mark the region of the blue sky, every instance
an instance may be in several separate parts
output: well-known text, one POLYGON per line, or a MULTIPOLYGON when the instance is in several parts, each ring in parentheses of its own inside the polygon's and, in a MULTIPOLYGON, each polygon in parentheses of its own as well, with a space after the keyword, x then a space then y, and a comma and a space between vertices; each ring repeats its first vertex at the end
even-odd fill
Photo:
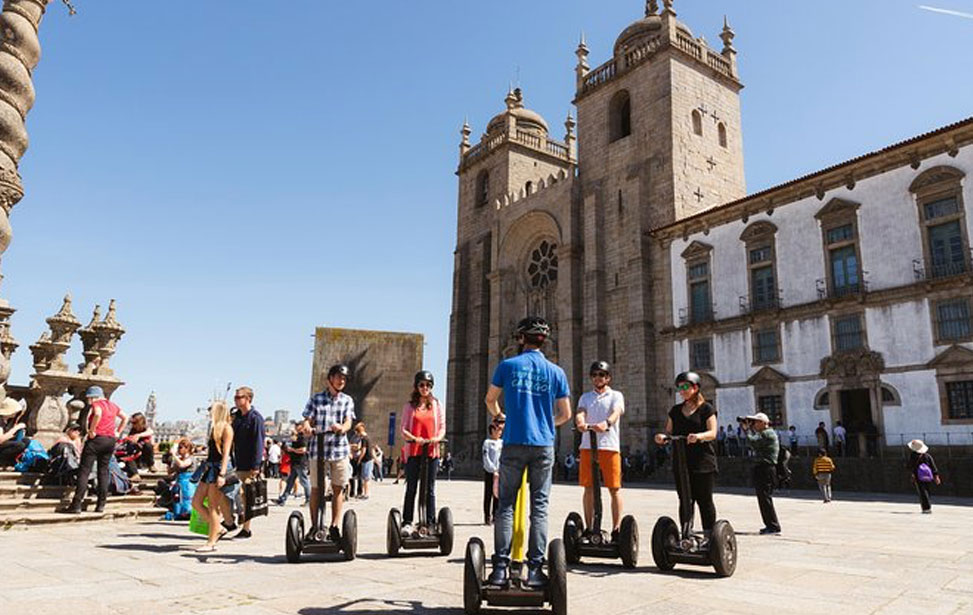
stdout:
MULTIPOLYGON (((53 1, 41 28, 43 57, 34 74, 38 100, 27 121, 32 144, 20 166, 28 196, 13 210, 14 242, 3 257, 1 294, 18 310, 11 322, 21 348, 14 356, 11 383, 26 384, 32 369, 29 350, 66 292, 72 292, 77 316, 86 324, 94 304, 117 298, 119 319, 127 329, 112 366, 126 383, 114 399, 134 412, 155 389, 162 418, 187 418, 226 382, 254 386, 258 408, 300 410, 309 391, 313 327, 332 326, 409 331, 426 335, 426 365, 445 383, 456 210, 456 169, 460 126, 467 115, 476 138, 501 106, 509 82, 519 78, 528 106, 544 114, 557 137, 573 96, 575 48, 584 29, 594 66, 608 59, 616 34, 643 14, 641 0, 436 1, 353 3, 304 0, 285 2, 210 0, 194 2, 192 11, 148 0, 74 0, 77 17, 53 1)), ((972 115, 973 83, 969 78, 973 19, 934 13, 901 0, 856 0, 839 3, 783 2, 776 0, 676 0, 679 19, 715 46, 725 13, 736 31, 743 90, 744 143, 748 190, 755 191, 972 115)), ((973 14, 973 0, 929 0, 932 5, 973 14)), ((68 359, 81 362, 79 339, 68 359)))

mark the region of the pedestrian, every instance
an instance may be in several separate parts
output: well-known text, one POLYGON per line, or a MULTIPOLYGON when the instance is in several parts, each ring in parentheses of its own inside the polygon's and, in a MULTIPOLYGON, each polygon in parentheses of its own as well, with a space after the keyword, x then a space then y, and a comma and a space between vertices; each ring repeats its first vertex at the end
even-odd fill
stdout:
POLYGON ((727 434, 725 428, 721 425, 717 434, 717 456, 726 456, 727 454, 726 446, 727 434))
POLYGON ((568 481, 572 480, 572 476, 577 463, 576 459, 573 453, 569 452, 565 459, 564 464, 566 478, 568 481))
POLYGON ((586 527, 591 528, 593 523, 595 494, 592 470, 591 437, 597 437, 598 461, 602 484, 610 491, 612 517, 612 541, 616 540, 623 511, 623 502, 620 491, 622 480, 622 465, 620 449, 620 433, 619 422, 625 411, 623 394, 610 386, 612 380, 611 367, 607 361, 598 360, 589 367, 589 374, 593 388, 581 395, 574 419, 576 429, 581 433, 579 476, 579 483, 583 488, 583 507, 586 527))
POLYGON ((384 476, 385 470, 384 466, 385 460, 383 451, 379 445, 375 445, 373 448, 374 472, 374 477, 377 481, 382 482, 384 481, 384 476))
POLYGON ((821 421, 815 431, 818 448, 824 448, 827 452, 829 448, 829 437, 827 428, 825 427, 825 423, 821 421))
POLYGON ((97 485, 98 491, 95 512, 103 512, 107 498, 109 486, 109 464, 114 453, 115 445, 120 434, 124 432, 128 422, 128 417, 118 406, 106 398, 101 386, 90 386, 85 393, 90 409, 87 418, 86 440, 82 450, 81 461, 78 476, 78 482, 72 502, 64 512, 71 514, 80 514, 88 486, 88 480, 92 469, 97 461, 97 485))
POLYGON ((827 451, 819 447, 816 458, 812 466, 812 475, 816 479, 818 486, 823 498, 823 503, 830 503, 832 499, 831 481, 835 466, 833 460, 827 455, 827 451))
POLYGON ((19 402, 6 396, 0 404, 0 467, 15 466, 17 458, 28 447, 25 437, 26 431, 26 423, 22 421, 24 410, 19 402))
POLYGON ((309 503, 311 490, 309 478, 307 457, 308 449, 308 441, 306 436, 299 430, 295 432, 293 441, 286 446, 281 456, 289 458, 289 470, 285 486, 277 500, 278 505, 283 506, 292 491, 296 492, 295 483, 300 483, 304 494, 304 506, 309 503))
POLYGON ((493 525, 499 501, 497 497, 501 454, 503 443, 501 439, 504 425, 503 421, 495 419, 489 426, 489 435, 482 444, 483 481, 484 485, 483 503, 484 525, 493 525))
POLYGON ((906 464, 910 471, 910 478, 917 491, 919 497, 922 514, 931 514, 930 489, 933 483, 937 485, 941 485, 941 477, 932 455, 928 451, 928 447, 922 440, 914 439, 909 442, 907 446, 911 452, 906 464))
POLYGON ((727 450, 728 456, 733 457, 739 455, 739 441, 737 429, 734 425, 731 424, 727 426, 727 450))
POLYGON ((290 455, 287 451, 287 447, 285 446, 281 454, 281 462, 279 472, 278 493, 282 494, 286 488, 286 484, 291 472, 291 459, 290 455))
POLYGON ((402 536, 412 535, 416 493, 418 488, 423 457, 426 457, 426 495, 425 510, 427 518, 419 521, 430 525, 436 523, 435 489, 436 477, 439 469, 440 455, 439 444, 446 435, 446 423, 445 412, 440 402, 432 393, 434 382, 433 374, 425 369, 415 374, 413 390, 409 401, 404 405, 402 413, 402 435, 406 442, 407 451, 406 472, 406 488, 402 514, 402 536))
POLYGON ((370 486, 372 479, 374 458, 371 441, 367 433, 365 422, 359 422, 355 428, 356 433, 359 439, 359 458, 361 483, 360 500, 366 500, 369 498, 370 486))
POLYGON ((270 446, 267 450, 268 471, 267 474, 269 478, 280 478, 280 464, 282 452, 282 446, 275 440, 271 440, 270 446))
POLYGON ((796 456, 798 453, 798 443, 799 441, 795 426, 791 425, 789 428, 788 439, 789 437, 789 446, 791 455, 796 456))
POLYGON ((227 478, 232 468, 230 462, 234 438, 234 434, 228 405, 222 401, 214 401, 209 407, 210 431, 207 447, 207 458, 196 471, 194 477, 199 483, 194 495, 192 504, 197 513, 209 526, 207 542, 195 551, 200 552, 215 552, 217 541, 228 532, 221 524, 232 522, 225 517, 230 507, 223 489, 227 484, 227 478))
MULTIPOLYGON (((241 484, 241 496, 245 493, 244 486, 248 481, 259 479, 264 456, 265 428, 264 418, 253 405, 254 391, 249 387, 244 386, 237 389, 234 395, 234 401, 236 412, 232 422, 233 434, 233 450, 237 476, 241 484)), ((243 521, 241 530, 235 535, 234 539, 246 539, 252 536, 250 518, 243 521)), ((247 504, 243 500, 244 510, 247 504)))
MULTIPOLYGON (((350 449, 347 433, 351 430, 355 415, 353 398, 343 392, 351 373, 348 365, 336 364, 329 369, 325 389, 310 398, 303 412, 302 431, 310 437, 311 486, 311 519, 317 519, 319 492, 318 460, 324 460, 324 470, 330 477, 332 490, 331 524, 328 531, 330 540, 338 542, 341 536, 338 526, 343 506, 343 490, 349 481, 350 467, 349 459, 350 449), (319 450, 317 434, 323 434, 323 445, 319 450)), ((308 532, 308 540, 314 541, 314 527, 308 532)))
POLYGON ((357 499, 361 494, 361 479, 360 444, 357 432, 353 430, 349 438, 349 461, 351 469, 351 475, 346 493, 346 497, 350 499, 353 498, 357 499))
POLYGON ((407 459, 407 448, 408 442, 400 448, 399 455, 396 461, 396 476, 393 485, 397 484, 404 478, 407 459))
POLYGON ((447 481, 451 481, 451 475, 454 468, 453 463, 451 452, 447 450, 445 457, 443 461, 443 471, 446 475, 447 481))
POLYGON ((834 441, 836 453, 837 456, 844 456, 847 436, 847 432, 841 421, 837 421, 833 431, 834 441))
MULTIPOLYGON (((682 402, 673 406, 668 413, 664 433, 655 434, 655 443, 661 446, 667 442, 667 436, 686 436, 686 464, 689 476, 690 500, 680 502, 680 525, 684 527, 693 521, 693 501, 699 509, 704 536, 708 537, 716 521, 717 514, 713 497, 718 469, 716 454, 713 442, 716 438, 718 423, 716 410, 705 398, 700 389, 700 376, 694 372, 683 372, 676 377, 675 385, 682 402)), ((678 472, 674 465, 674 472, 678 472)))
POLYGON ((769 427, 770 423, 769 417, 765 413, 759 412, 755 414, 738 418, 746 436, 747 442, 753 452, 754 462, 752 473, 753 482, 764 527, 760 530, 760 534, 780 534, 781 528, 774 506, 772 497, 776 482, 776 469, 780 447, 776 431, 769 427))
POLYGON ((499 483, 499 505, 494 531, 493 569, 487 582, 493 586, 507 586, 513 528, 514 505, 526 468, 530 503, 530 524, 527 557, 528 572, 525 586, 532 588, 547 587, 548 579, 542 568, 548 541, 548 507, 552 478, 556 427, 571 420, 570 390, 564 370, 546 358, 540 350, 551 333, 550 325, 540 317, 527 317, 518 323, 515 336, 519 349, 518 354, 501 362, 495 370, 484 401, 492 418, 503 415, 498 402, 502 393, 505 403, 506 417, 499 483))

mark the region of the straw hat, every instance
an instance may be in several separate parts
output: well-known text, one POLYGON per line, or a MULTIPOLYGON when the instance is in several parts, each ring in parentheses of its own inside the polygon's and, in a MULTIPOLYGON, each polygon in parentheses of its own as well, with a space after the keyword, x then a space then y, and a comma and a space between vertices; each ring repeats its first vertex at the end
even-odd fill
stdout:
POLYGON ((921 440, 917 439, 913 439, 907 444, 908 448, 914 452, 921 454, 928 452, 928 446, 921 440))
POLYGON ((8 417, 18 413, 23 409, 19 402, 7 396, 0 404, 0 417, 8 417))

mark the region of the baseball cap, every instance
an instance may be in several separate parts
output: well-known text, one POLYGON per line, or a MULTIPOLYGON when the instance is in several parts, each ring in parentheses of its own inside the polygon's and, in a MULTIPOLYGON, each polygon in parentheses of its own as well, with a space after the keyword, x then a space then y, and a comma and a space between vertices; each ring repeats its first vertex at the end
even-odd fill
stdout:
POLYGON ((749 420, 760 421, 770 424, 770 419, 765 413, 759 412, 758 413, 744 417, 749 420))

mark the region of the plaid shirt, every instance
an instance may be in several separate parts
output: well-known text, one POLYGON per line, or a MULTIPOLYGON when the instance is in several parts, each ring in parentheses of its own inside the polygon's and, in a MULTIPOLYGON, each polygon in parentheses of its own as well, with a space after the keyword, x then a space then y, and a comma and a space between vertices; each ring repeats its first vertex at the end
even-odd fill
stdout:
POLYGON ((335 423, 341 424, 350 418, 353 422, 355 416, 353 399, 347 394, 340 392, 333 398, 327 389, 314 395, 310 398, 303 412, 303 418, 311 420, 315 435, 311 436, 309 451, 310 457, 314 459, 322 457, 326 460, 339 460, 347 458, 350 453, 350 445, 346 434, 336 434, 330 431, 330 426, 335 423), (320 454, 317 450, 317 432, 324 432, 324 445, 323 450, 320 454))

